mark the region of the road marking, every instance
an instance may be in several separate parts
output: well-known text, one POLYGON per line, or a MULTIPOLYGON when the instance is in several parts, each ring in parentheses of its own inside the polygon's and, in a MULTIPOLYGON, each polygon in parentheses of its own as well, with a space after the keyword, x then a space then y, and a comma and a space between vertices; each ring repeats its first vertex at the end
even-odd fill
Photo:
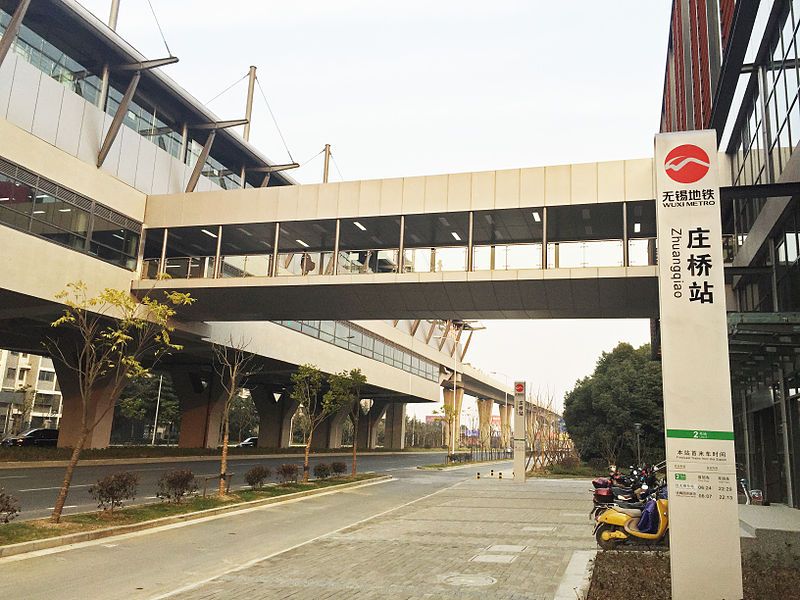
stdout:
MULTIPOLYGON (((17 492, 26 492, 45 491, 60 490, 62 486, 57 486, 53 487, 34 488, 26 489, 21 489, 17 492)), ((94 484, 81 484, 77 485, 71 485, 69 489, 76 488, 89 487, 94 484)))
POLYGON ((185 592, 190 591, 221 577, 244 570, 255 565, 280 555, 336 534, 345 530, 365 523, 429 498, 440 493, 447 491, 462 484, 468 480, 463 480, 454 484, 413 500, 334 530, 263 557, 252 560, 197 582, 183 586, 172 591, 150 598, 150 600, 163 600, 185 592))
MULTIPOLYGON (((62 509, 76 508, 79 505, 65 505, 67 506, 63 506, 62 509)), ((51 511, 55 509, 55 507, 50 507, 45 510, 51 511)))
POLYGON ((0 479, 21 479, 26 478, 29 476, 19 475, 14 475, 10 476, 4 476, 0 477, 0 479))

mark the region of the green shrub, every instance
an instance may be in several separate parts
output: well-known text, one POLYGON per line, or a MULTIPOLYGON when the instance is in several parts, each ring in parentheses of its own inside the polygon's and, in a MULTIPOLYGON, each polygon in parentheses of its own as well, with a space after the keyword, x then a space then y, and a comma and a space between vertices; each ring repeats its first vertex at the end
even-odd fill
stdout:
POLYGON ((280 478, 281 483, 285 483, 292 482, 296 483, 298 478, 298 472, 299 470, 296 464, 287 463, 279 466, 276 470, 276 475, 280 478))
POLYGON ((20 504, 18 498, 12 495, 5 493, 2 487, 0 487, 0 522, 7 524, 17 516, 20 511, 20 504))
POLYGON ((183 498, 188 495, 193 493, 197 490, 197 486, 193 472, 188 469, 179 469, 165 472, 158 481, 159 490, 156 496, 169 502, 180 503, 183 498))
POLYGON ((336 461, 331 463, 331 470, 334 475, 338 476, 343 474, 347 471, 347 467, 346 463, 340 461, 336 461))
POLYGON ((314 476, 318 479, 324 479, 328 478, 331 474, 332 470, 330 465, 325 463, 319 463, 314 466, 314 476))
POLYGON ((110 510, 112 513, 115 508, 121 507, 125 500, 133 500, 136 496, 139 479, 139 475, 128 471, 123 471, 110 474, 98 480, 95 484, 88 488, 88 492, 98 503, 98 508, 104 510, 110 510))
POLYGON ((265 480, 271 477, 271 470, 263 466, 259 465, 253 467, 245 473, 244 478, 246 482, 252 489, 261 488, 263 485, 265 480))

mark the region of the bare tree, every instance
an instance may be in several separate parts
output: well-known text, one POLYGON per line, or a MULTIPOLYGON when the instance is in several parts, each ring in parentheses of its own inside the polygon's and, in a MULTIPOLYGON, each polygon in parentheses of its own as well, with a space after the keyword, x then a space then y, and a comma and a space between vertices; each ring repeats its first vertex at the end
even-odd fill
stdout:
POLYGON ((114 406, 114 401, 129 382, 147 375, 149 371, 141 362, 147 360, 154 364, 166 353, 182 349, 171 341, 172 326, 169 321, 176 314, 175 307, 189 305, 195 301, 187 293, 165 292, 166 301, 162 303, 148 295, 138 301, 127 291, 107 288, 98 295, 90 298, 87 285, 79 280, 55 296, 65 305, 64 314, 51 324, 53 328, 65 330, 65 335, 48 339, 45 344, 51 355, 73 373, 77 381, 81 411, 80 433, 71 454, 51 517, 52 522, 59 523, 69 490, 75 467, 88 437, 114 406), (103 409, 98 414, 91 411, 93 398, 102 387, 106 396, 103 409))
POLYGON ((220 473, 218 487, 218 492, 220 496, 224 495, 227 472, 228 447, 230 436, 230 409, 240 392, 244 380, 253 374, 251 367, 255 355, 246 352, 250 342, 241 338, 235 341, 231 335, 225 344, 213 343, 214 363, 214 368, 223 391, 222 433, 223 431, 220 465, 220 473))

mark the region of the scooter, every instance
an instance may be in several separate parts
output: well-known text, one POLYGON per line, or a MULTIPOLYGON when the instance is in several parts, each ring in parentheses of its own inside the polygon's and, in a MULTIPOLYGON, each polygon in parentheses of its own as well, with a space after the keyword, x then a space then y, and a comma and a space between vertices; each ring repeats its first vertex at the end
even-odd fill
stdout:
POLYGON ((597 524, 594 531, 595 538, 599 546, 604 550, 612 550, 624 544, 641 543, 649 545, 663 543, 668 543, 668 499, 650 500, 655 503, 655 512, 658 517, 658 525, 654 533, 643 532, 638 528, 642 514, 642 509, 625 508, 618 506, 612 506, 597 516, 597 524))

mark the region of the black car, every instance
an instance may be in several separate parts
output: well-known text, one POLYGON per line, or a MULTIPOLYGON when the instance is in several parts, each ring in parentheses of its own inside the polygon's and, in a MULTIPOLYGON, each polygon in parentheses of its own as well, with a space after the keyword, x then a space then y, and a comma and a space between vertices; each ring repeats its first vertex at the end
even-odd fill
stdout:
POLYGON ((2 442, 2 446, 56 446, 58 439, 58 429, 37 428, 29 430, 21 434, 5 438, 2 442))

